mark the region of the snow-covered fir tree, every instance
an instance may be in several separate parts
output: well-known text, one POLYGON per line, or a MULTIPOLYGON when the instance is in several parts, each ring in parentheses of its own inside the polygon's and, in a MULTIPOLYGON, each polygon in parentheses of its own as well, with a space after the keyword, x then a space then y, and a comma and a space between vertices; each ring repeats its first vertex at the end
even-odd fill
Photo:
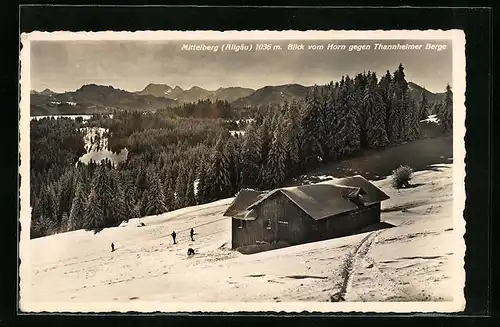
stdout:
POLYGON ((247 126, 243 139, 241 155, 241 161, 242 165, 241 170, 242 188, 254 188, 258 187, 258 182, 262 161, 262 142, 261 135, 255 125, 252 123, 247 126))
POLYGON ((113 182, 110 176, 109 168, 108 168, 105 163, 100 165, 94 174, 92 185, 92 190, 94 190, 97 196, 97 200, 101 203, 100 204, 103 214, 103 223, 99 227, 113 226, 116 221, 113 215, 114 195, 113 182))
POLYGON ((429 114, 429 106, 425 90, 422 90, 421 96, 420 97, 420 101, 418 106, 419 120, 424 120, 428 118, 429 114))
POLYGON ((81 176, 77 175, 76 182, 75 194, 73 198, 69 217, 68 218, 68 230, 74 230, 79 229, 85 227, 86 223, 86 218, 87 220, 86 213, 87 208, 86 205, 87 201, 87 197, 84 191, 83 181, 81 176))
POLYGON ((347 75, 343 87, 342 85, 339 92, 338 107, 338 136, 337 136, 339 144, 338 148, 340 153, 342 156, 351 155, 360 150, 360 135, 359 116, 358 118, 359 113, 355 105, 356 102, 354 98, 353 87, 353 81, 347 75))
POLYGON ((324 155, 329 159, 329 161, 338 159, 339 153, 339 148, 338 129, 340 125, 338 123, 338 103, 337 103, 339 91, 340 87, 338 83, 334 85, 331 83, 328 87, 329 96, 328 97, 326 112, 326 132, 327 130, 326 141, 327 149, 328 153, 324 155))
POLYGON ((67 213, 65 212, 63 212, 61 220, 61 222, 59 230, 61 232, 67 232, 69 229, 69 218, 67 213))
POLYGON ((301 115, 301 125, 303 133, 303 137, 301 147, 301 152, 303 156, 305 166, 309 169, 316 167, 321 162, 323 155, 323 150, 321 147, 321 142, 317 133, 318 127, 321 123, 321 110, 318 102, 319 92, 318 88, 314 87, 312 92, 306 95, 302 114, 301 115))
POLYGON ((189 172, 186 187, 185 201, 184 206, 193 206, 197 203, 194 190, 195 173, 195 169, 190 169, 189 172))
POLYGON ((262 124, 258 127, 258 131, 261 143, 261 155, 260 153, 261 161, 259 164, 259 171, 257 181, 257 187, 260 188, 264 187, 266 180, 265 164, 267 161, 269 151, 271 146, 272 138, 272 130, 273 116, 268 115, 264 117, 262 124))
POLYGON ((208 158, 204 153, 198 162, 197 171, 198 177, 198 184, 196 198, 198 204, 203 204, 208 202, 210 197, 210 186, 207 182, 207 167, 208 163, 206 162, 208 158))
POLYGON ((229 163, 230 174, 231 194, 235 194, 238 192, 241 185, 241 161, 240 156, 239 141, 234 137, 230 137, 227 141, 225 147, 225 151, 227 155, 229 163))
POLYGON ((300 119, 300 110, 299 103, 294 99, 287 108, 284 116, 285 122, 284 132, 285 136, 285 148, 287 153, 286 162, 287 177, 295 176, 299 174, 301 165, 300 160, 300 150, 302 134, 302 130, 300 124, 299 117, 300 119))
POLYGON ((174 191, 172 190, 173 184, 172 179, 173 179, 172 175, 171 166, 169 166, 164 168, 163 173, 164 175, 162 184, 164 192, 165 204, 167 211, 169 211, 173 210, 174 206, 174 191))
POLYGON ((384 104, 385 112, 385 116, 384 114, 385 119, 386 133, 389 140, 393 139, 391 135, 392 128, 391 130, 390 124, 392 117, 392 102, 391 104, 392 96, 392 77, 391 73, 387 70, 385 75, 380 78, 378 91, 379 90, 382 100, 384 104))
POLYGON ((451 131, 453 127, 453 94, 451 90, 451 86, 448 84, 446 87, 446 91, 443 99, 439 107, 439 110, 437 114, 438 120, 439 118, 441 128, 444 133, 447 133, 451 131))
POLYGON ((57 197, 59 206, 58 211, 61 216, 61 225, 62 223, 62 215, 66 213, 66 218, 69 216, 71 209, 72 202, 74 194, 74 189, 73 185, 74 181, 74 170, 67 170, 61 177, 59 181, 58 193, 57 197))
POLYGON ((277 123, 276 129, 273 134, 273 137, 266 167, 266 181, 265 185, 268 188, 277 188, 283 186, 286 176, 286 147, 286 136, 284 132, 284 126, 285 122, 283 116, 277 123))
POLYGON ((407 91, 406 99, 408 116, 407 130, 406 141, 412 141, 418 139, 420 135, 420 114, 417 106, 415 102, 411 97, 407 91))
POLYGON ((330 93, 329 86, 319 86, 316 94, 318 107, 319 105, 319 110, 317 118, 317 132, 318 138, 321 148, 321 162, 328 158, 329 148, 327 126, 327 119, 329 107, 330 93))
POLYGON ((187 186, 188 180, 187 166, 183 165, 181 165, 178 172, 175 189, 175 204, 176 202, 175 208, 178 209, 183 207, 186 201, 187 186))
POLYGON ((146 215, 157 215, 166 212, 167 208, 165 202, 164 192, 159 175, 156 171, 155 167, 151 165, 147 170, 147 175, 149 187, 146 192, 147 194, 145 206, 145 211, 146 215))
MULTIPOLYGON (((107 226, 104 220, 104 211, 102 207, 102 203, 100 199, 96 189, 92 189, 88 197, 85 208, 85 221, 82 227, 89 230, 94 229, 103 228, 107 226)), ((70 221, 72 220, 70 217, 70 221)))
POLYGON ((358 122, 360 137, 359 135, 360 143, 360 147, 365 147, 367 144, 367 136, 366 123, 367 117, 366 108, 364 105, 364 100, 365 90, 368 83, 368 76, 372 74, 369 71, 368 74, 364 73, 358 73, 355 77, 353 83, 353 105, 357 110, 358 122))
POLYGON ((369 76, 369 82, 365 89, 363 106, 365 114, 365 125, 364 129, 366 133, 366 142, 369 147, 376 148, 383 147, 389 143, 386 131, 385 120, 386 109, 380 93, 377 89, 377 79, 375 73, 374 73, 369 76))
POLYGON ((113 218, 113 224, 116 225, 130 218, 130 212, 125 200, 125 193, 119 173, 117 171, 113 170, 110 175, 112 185, 113 193, 113 199, 111 207, 111 215, 113 218))
POLYGON ((219 135, 217 142, 214 148, 212 157, 210 170, 208 172, 209 176, 213 176, 212 192, 211 196, 215 199, 221 199, 226 198, 231 196, 230 172, 229 165, 229 161, 226 153, 225 152, 225 140, 223 135, 219 135))

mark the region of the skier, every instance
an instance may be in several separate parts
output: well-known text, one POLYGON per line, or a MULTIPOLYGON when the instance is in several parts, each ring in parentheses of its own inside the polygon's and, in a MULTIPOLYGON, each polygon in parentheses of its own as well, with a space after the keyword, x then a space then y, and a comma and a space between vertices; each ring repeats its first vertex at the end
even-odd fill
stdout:
POLYGON ((191 241, 194 241, 193 237, 194 233, 193 227, 190 232, 191 241))
POLYGON ((111 248, 113 253, 115 249, 114 244, 115 243, 111 243, 111 248))
POLYGON ((171 235, 173 239, 173 243, 176 244, 176 234, 174 230, 171 235))

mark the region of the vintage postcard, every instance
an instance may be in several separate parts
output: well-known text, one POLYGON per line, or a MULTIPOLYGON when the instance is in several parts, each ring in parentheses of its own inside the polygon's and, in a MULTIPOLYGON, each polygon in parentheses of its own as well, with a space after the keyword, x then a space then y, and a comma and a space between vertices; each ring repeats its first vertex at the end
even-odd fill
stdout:
POLYGON ((20 166, 21 179, 19 312, 283 312, 288 313, 317 312, 459 312, 465 308, 464 288, 465 222, 465 35, 461 30, 394 31, 151 31, 129 32, 35 32, 21 35, 20 166))

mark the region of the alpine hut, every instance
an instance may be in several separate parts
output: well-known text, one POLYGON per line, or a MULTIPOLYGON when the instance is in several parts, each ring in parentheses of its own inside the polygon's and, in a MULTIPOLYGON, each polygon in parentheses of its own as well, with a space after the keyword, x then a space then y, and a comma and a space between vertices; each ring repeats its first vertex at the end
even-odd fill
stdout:
POLYGON ((355 176, 308 185, 292 187, 286 187, 264 192, 242 188, 224 214, 232 218, 232 248, 236 249, 244 246, 254 246, 258 244, 284 242, 290 245, 294 245, 350 235, 361 229, 380 222, 381 202, 390 197, 359 174, 355 176))

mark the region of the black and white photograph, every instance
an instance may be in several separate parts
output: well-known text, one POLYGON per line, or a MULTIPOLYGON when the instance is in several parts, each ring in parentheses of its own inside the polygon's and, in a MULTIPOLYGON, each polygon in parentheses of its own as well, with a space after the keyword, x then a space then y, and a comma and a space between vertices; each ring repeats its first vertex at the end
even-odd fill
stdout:
POLYGON ((462 31, 242 31, 34 32, 21 35, 20 156, 21 191, 20 214, 20 311, 25 312, 243 312, 247 311, 322 312, 457 312, 464 309, 465 201, 465 37, 462 31))

